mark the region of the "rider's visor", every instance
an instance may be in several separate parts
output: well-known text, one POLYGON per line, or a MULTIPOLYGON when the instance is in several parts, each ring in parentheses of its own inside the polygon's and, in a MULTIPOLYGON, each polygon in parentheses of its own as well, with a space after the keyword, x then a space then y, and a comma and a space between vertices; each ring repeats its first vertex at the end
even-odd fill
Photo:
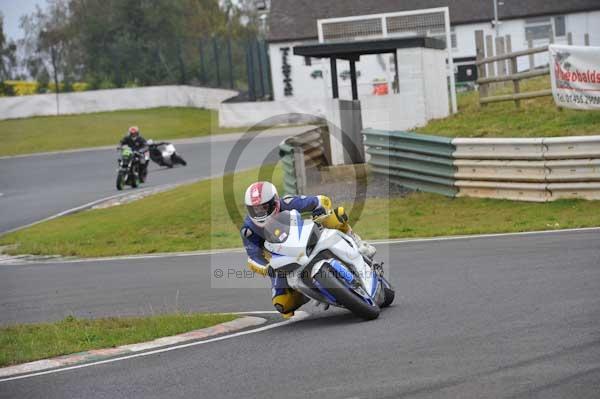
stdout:
POLYGON ((250 206, 251 205, 247 205, 247 210, 250 217, 256 220, 261 221, 265 220, 269 216, 277 209, 277 204, 278 202, 276 198, 272 198, 269 202, 262 204, 250 206))

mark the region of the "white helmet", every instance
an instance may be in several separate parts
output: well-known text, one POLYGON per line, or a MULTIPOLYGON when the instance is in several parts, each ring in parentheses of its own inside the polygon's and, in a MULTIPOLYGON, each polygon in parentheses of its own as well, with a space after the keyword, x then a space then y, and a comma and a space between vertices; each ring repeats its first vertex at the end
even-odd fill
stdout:
POLYGON ((278 213, 280 209, 280 201, 276 187, 271 182, 257 182, 250 185, 245 192, 245 203, 249 217, 253 220, 254 223, 260 226, 263 226, 271 215, 278 213))

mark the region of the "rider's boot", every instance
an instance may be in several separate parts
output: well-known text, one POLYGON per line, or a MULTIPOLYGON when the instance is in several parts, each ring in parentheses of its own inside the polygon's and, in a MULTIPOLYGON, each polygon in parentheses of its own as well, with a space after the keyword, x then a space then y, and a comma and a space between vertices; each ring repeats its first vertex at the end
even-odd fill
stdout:
POLYGON ((372 245, 362 240, 358 234, 351 230, 347 233, 353 238, 356 243, 358 247, 359 252, 364 256, 372 261, 376 253, 376 248, 372 245))

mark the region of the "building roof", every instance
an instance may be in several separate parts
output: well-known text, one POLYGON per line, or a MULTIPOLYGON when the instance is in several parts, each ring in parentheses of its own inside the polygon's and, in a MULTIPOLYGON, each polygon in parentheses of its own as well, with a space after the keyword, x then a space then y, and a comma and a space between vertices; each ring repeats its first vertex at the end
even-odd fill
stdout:
MULTIPOLYGON (((493 4, 492 0, 367 0, 272 0, 269 21, 269 41, 274 42, 317 39, 317 19, 352 16, 448 6, 450 7, 450 16, 452 25, 491 21, 493 17, 493 4)), ((600 0, 504 0, 503 5, 499 6, 499 16, 500 20, 594 10, 600 10, 600 0)))
POLYGON ((441 40, 430 37, 419 36, 417 37, 380 39, 351 42, 333 43, 317 43, 299 46, 295 46, 293 51, 295 55, 299 55, 318 58, 324 58, 333 57, 341 59, 356 60, 361 55, 386 53, 393 52, 397 49, 404 48, 408 48, 421 47, 441 50, 445 49, 445 43, 441 40))

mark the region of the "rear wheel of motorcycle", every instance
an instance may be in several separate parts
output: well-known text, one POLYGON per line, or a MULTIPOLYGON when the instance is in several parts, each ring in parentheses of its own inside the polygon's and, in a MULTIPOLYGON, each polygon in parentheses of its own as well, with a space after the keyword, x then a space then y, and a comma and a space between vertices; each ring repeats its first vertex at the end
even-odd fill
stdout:
POLYGON ((380 310, 376 304, 372 305, 367 303, 355 293, 350 290, 343 282, 338 279, 334 270, 327 264, 323 266, 321 273, 320 271, 314 278, 333 295, 338 302, 357 316, 366 320, 371 320, 375 319, 379 316, 380 310))
POLYGON ((132 188, 137 188, 139 184, 138 179, 138 177, 134 175, 132 175, 131 178, 131 184, 132 188))
POLYGON ((119 172, 117 176, 116 183, 116 187, 119 191, 123 190, 124 182, 124 176, 122 172, 119 172))
POLYGON ((173 154, 172 159, 173 163, 176 164, 178 163, 184 166, 188 165, 187 164, 187 163, 183 158, 176 154, 173 154))

